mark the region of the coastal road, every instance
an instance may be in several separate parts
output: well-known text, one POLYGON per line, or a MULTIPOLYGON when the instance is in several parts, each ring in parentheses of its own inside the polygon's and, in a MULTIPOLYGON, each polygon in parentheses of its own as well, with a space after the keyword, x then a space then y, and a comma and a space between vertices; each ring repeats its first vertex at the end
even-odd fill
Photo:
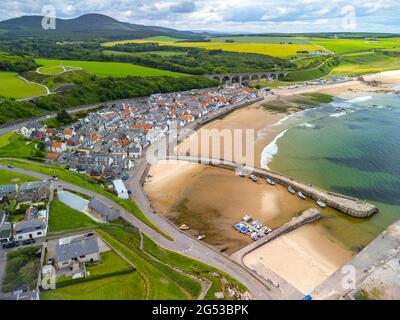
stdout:
MULTIPOLYGON (((60 180, 51 183, 56 187, 60 186, 66 189, 91 197, 95 196, 100 200, 109 206, 112 206, 120 210, 122 218, 131 224, 137 227, 160 246, 169 250, 183 254, 213 266, 224 271, 245 285, 257 299, 269 300, 272 299, 283 299, 287 298, 281 291, 274 288, 270 289, 247 270, 214 249, 202 243, 182 232, 158 214, 154 214, 152 209, 139 181, 147 165, 145 158, 137 164, 134 176, 130 180, 137 203, 149 219, 158 227, 172 237, 175 241, 170 241, 152 229, 129 212, 110 199, 97 193, 67 182, 60 180)), ((43 180, 52 178, 50 176, 33 171, 17 168, 10 168, 0 164, 0 169, 27 175, 43 180)))

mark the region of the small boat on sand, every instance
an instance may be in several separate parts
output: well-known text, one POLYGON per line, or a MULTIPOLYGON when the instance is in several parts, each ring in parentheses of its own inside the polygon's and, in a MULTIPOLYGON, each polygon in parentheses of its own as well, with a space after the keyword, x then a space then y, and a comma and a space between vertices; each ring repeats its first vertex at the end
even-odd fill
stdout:
POLYGON ((242 219, 244 222, 248 222, 252 220, 252 219, 249 215, 245 215, 242 219))
POLYGON ((327 207, 326 203, 324 203, 320 198, 319 200, 318 198, 317 203, 321 208, 326 208, 327 207))
POLYGON ((246 176, 245 175, 243 172, 239 172, 239 176, 242 178, 246 176))
POLYGON ((186 224, 182 224, 179 228, 181 230, 189 230, 190 229, 186 224))
POLYGON ((250 179, 255 182, 257 181, 257 177, 256 176, 252 174, 252 175, 249 176, 250 179))
POLYGON ((276 184, 274 180, 270 178, 267 178, 266 180, 268 184, 273 185, 275 185, 276 184))
POLYGON ((297 194, 301 199, 305 200, 306 198, 306 197, 300 190, 297 194))
POLYGON ((296 192, 292 186, 289 186, 288 189, 289 193, 293 194, 297 193, 296 192))
POLYGON ((197 238, 197 240, 201 241, 202 240, 205 238, 205 235, 199 235, 197 238))

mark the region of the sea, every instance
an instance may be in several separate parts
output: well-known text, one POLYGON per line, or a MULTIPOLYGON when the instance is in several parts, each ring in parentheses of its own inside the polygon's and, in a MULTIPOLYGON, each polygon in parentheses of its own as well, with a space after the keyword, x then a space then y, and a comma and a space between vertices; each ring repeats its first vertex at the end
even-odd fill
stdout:
POLYGON ((352 99, 337 98, 331 103, 290 115, 276 124, 278 135, 262 152, 261 166, 332 191, 356 197, 374 204, 379 208, 379 213, 367 219, 353 218, 332 209, 325 209, 320 223, 330 237, 355 253, 375 238, 386 228, 400 217, 400 94, 370 94, 352 99))

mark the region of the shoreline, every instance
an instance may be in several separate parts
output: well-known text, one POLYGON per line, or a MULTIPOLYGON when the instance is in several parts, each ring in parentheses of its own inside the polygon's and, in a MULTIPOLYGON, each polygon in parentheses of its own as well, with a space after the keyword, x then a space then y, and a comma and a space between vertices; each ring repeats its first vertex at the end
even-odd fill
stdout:
MULTIPOLYGON (((182 163, 172 170, 164 165, 152 166, 152 170, 168 172, 168 178, 154 174, 153 181, 144 185, 152 203, 159 199, 161 189, 168 190, 162 208, 155 206, 168 219, 175 219, 184 204, 185 214, 195 216, 194 220, 202 220, 204 212, 207 212, 207 220, 215 219, 215 214, 223 218, 218 223, 233 215, 235 219, 248 213, 262 219, 258 212, 275 212, 274 216, 280 221, 275 226, 290 219, 290 215, 300 208, 296 203, 291 208, 292 212, 284 214, 275 208, 288 204, 281 198, 288 190, 267 190, 269 195, 264 194, 266 190, 255 190, 256 185, 251 182, 226 176, 216 168, 201 169, 201 165, 196 169, 191 169, 185 174, 182 163), (167 216, 174 210, 172 217, 167 216), (154 180, 158 176, 160 180, 154 180), (245 182, 250 184, 243 186, 245 182), (243 191, 249 189, 248 193, 243 191)), ((319 223, 314 223, 304 228, 297 229, 295 233, 286 235, 269 243, 265 253, 260 251, 256 260, 262 257, 262 266, 277 273, 303 292, 312 290, 352 258, 356 253, 338 241, 319 223), (306 279, 301 275, 307 270, 306 279), (283 251, 291 254, 282 256, 283 251)), ((182 142, 178 147, 178 153, 185 154, 190 140, 197 138, 197 143, 201 146, 200 133, 202 129, 230 130, 251 128, 255 130, 254 159, 260 162, 263 150, 283 132, 288 119, 296 116, 296 112, 289 114, 276 113, 264 110, 261 105, 264 101, 233 112, 204 126, 182 142)), ((320 92, 346 99, 353 99, 375 93, 387 93, 396 91, 390 84, 400 84, 400 71, 365 76, 366 80, 384 79, 389 82, 380 87, 373 87, 359 81, 323 86, 302 88, 302 90, 276 89, 277 95, 268 97, 275 100, 279 95, 295 95, 311 92, 320 92)), ((206 242, 216 233, 219 238, 212 245, 224 252, 232 252, 223 248, 226 234, 231 225, 207 233, 206 242)), ((207 152, 219 152, 223 154, 223 145, 204 147, 207 152)), ((238 247, 248 244, 235 235, 229 241, 238 247)), ((200 226, 200 232, 209 232, 207 225, 200 226)), ((225 154, 221 158, 232 160, 225 154)), ((266 219, 266 224, 271 224, 271 220, 266 219)), ((197 230, 195 227, 192 235, 196 235, 197 230)), ((192 155, 200 155, 202 150, 192 155)))

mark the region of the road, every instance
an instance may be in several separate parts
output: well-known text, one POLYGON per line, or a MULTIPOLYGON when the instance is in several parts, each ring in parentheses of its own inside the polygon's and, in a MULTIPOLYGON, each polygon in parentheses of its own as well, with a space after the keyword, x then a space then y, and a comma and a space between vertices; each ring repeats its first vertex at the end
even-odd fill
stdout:
MULTIPOLYGON (((60 180, 53 182, 53 186, 60 186, 66 189, 91 197, 95 196, 107 205, 115 207, 120 210, 122 218, 138 228, 160 246, 166 249, 183 254, 213 266, 224 271, 245 285, 252 293, 256 299, 268 300, 273 299, 285 299, 285 294, 274 288, 269 289, 266 284, 262 282, 248 271, 224 255, 214 249, 182 232, 158 214, 154 214, 140 183, 139 179, 146 168, 147 164, 145 160, 140 160, 137 165, 134 176, 130 180, 137 204, 150 220, 158 227, 175 239, 174 241, 168 240, 141 221, 109 198, 73 184, 60 180)), ((31 176, 42 180, 49 179, 52 177, 37 172, 18 168, 10 168, 0 164, 0 169, 23 174, 31 176)))

